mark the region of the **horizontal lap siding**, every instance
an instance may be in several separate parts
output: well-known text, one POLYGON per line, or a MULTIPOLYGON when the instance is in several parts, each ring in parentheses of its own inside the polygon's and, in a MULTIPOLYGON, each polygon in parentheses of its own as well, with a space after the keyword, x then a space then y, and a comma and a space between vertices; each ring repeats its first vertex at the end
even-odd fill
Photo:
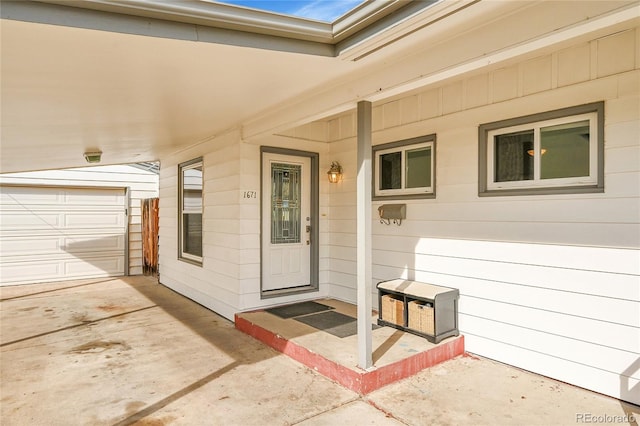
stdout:
MULTIPOLYGON (((514 263, 482 259, 482 252, 477 252, 478 259, 467 259, 459 257, 449 257, 443 254, 436 256, 417 256, 414 267, 416 280, 431 282, 460 289, 461 329, 469 333, 505 343, 513 343, 515 338, 526 332, 541 335, 540 339, 566 339, 562 344, 544 346, 549 354, 563 358, 564 344, 576 350, 574 360, 603 369, 610 368, 615 371, 622 371, 632 363, 624 364, 640 352, 640 305, 638 301, 637 275, 619 273, 615 274, 581 270, 562 269, 559 277, 548 271, 554 269, 544 265, 525 267, 514 263), (617 277, 618 297, 614 297, 609 291, 609 277, 617 277), (583 284, 592 288, 592 294, 584 294, 581 288, 583 284), (496 330, 481 324, 495 323, 496 330)), ((536 262, 525 243, 516 249, 512 244, 503 250, 520 250, 523 254, 528 252, 531 261, 536 262)), ((539 343, 529 339, 528 347, 534 349, 539 343)), ((466 241, 450 241, 462 247, 466 246, 466 241)), ((493 243, 498 250, 505 243, 493 243)), ((602 249, 603 256, 613 249, 602 249)), ((578 248, 575 255, 580 255, 578 248)))
POLYGON ((5 174, 0 176, 0 183, 41 186, 114 187, 129 187, 129 206, 129 275, 142 275, 141 216, 141 211, 140 207, 142 199, 158 197, 158 174, 127 165, 115 165, 113 166, 99 166, 84 168, 5 174))
MULTIPOLYGON (((233 131, 165 159, 161 162, 160 185, 160 282, 231 320, 238 311, 294 302, 303 298, 317 297, 328 294, 327 286, 328 274, 327 248, 321 243, 328 240, 328 228, 322 200, 328 198, 328 183, 322 178, 320 182, 321 216, 320 221, 320 292, 310 294, 261 299, 260 288, 261 261, 260 250, 260 167, 261 161, 260 146, 242 142, 238 132, 233 131), (180 163, 201 156, 204 164, 203 261, 201 266, 178 260, 178 203, 177 170, 180 163), (245 191, 256 191, 257 198, 244 197, 245 191)), ((328 150, 326 144, 310 141, 297 141, 275 135, 273 141, 264 141, 262 145, 283 147, 320 153, 320 170, 327 170, 331 161, 322 155, 328 150)))
POLYGON ((239 206, 240 171, 240 160, 239 135, 235 131, 161 160, 160 179, 159 233, 159 260, 160 282, 165 285, 231 320, 239 305, 238 285, 240 274, 240 237, 238 233, 242 223, 237 213, 239 206), (195 265, 178 259, 178 164, 203 156, 203 265, 195 265))
MULTIPOLYGON (((625 61, 606 67, 599 66, 599 58, 607 57, 608 49, 618 49, 620 55, 638 55, 637 29, 568 48, 518 64, 429 89, 420 94, 374 106, 374 145, 433 133, 437 134, 437 198, 433 200, 390 200, 385 202, 407 204, 407 217, 400 226, 379 224, 377 217, 378 202, 373 202, 373 282, 401 277, 460 289, 459 319, 467 350, 548 376, 640 404, 640 370, 636 367, 640 354, 640 88, 640 71, 625 61), (605 101, 605 192, 589 194, 478 197, 478 126, 483 123, 601 100, 605 101), (592 70, 576 80, 576 68, 585 64, 592 70), (528 72, 530 66, 549 70, 540 78, 528 72)), ((346 179, 332 190, 329 209, 330 250, 332 294, 355 302, 355 196, 355 132, 339 118, 328 124, 335 141, 331 143, 331 155, 345 165, 346 179)))

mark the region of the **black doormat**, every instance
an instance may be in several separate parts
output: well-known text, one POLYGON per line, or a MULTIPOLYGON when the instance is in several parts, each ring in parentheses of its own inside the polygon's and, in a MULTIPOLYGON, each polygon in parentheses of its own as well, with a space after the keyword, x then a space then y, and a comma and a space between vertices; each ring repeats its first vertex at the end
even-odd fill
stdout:
POLYGON ((285 319, 324 311, 332 309, 332 307, 312 301, 308 301, 266 309, 266 311, 279 317, 285 319))
MULTIPOLYGON (((343 338, 357 334, 357 319, 334 311, 327 311, 294 319, 295 320, 331 334, 337 337, 343 338)), ((373 330, 380 327, 377 325, 373 324, 373 330)))

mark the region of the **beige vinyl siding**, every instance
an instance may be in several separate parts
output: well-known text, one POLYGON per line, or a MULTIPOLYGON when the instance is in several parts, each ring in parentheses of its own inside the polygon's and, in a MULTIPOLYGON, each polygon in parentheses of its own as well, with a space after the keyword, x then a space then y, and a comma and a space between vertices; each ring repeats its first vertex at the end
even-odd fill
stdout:
MULTIPOLYGON (((639 29, 621 32, 457 80, 373 106, 374 145, 433 133, 437 134, 437 199, 373 202, 373 282, 402 277, 460 289, 460 328, 469 351, 638 404, 640 379, 636 361, 640 355, 640 114, 639 29), (483 123, 598 101, 605 101, 605 193, 590 194, 478 197, 478 126, 483 123), (400 226, 379 224, 376 207, 387 202, 407 203, 407 217, 400 226)), ((346 174, 342 185, 331 188, 329 206, 330 252, 330 295, 352 301, 356 301, 355 250, 356 185, 355 172, 346 174)), ((355 170, 356 144, 354 127, 355 113, 351 112, 326 123, 331 138, 329 157, 340 162, 346 171, 355 170)))
MULTIPOLYGON (((489 66, 483 70, 375 104, 373 110, 374 145, 431 134, 437 135, 437 198, 426 200, 407 200, 407 217, 400 226, 379 224, 376 208, 387 201, 373 203, 373 282, 400 277, 460 288, 460 330, 465 336, 467 350, 619 398, 639 403, 632 389, 640 384, 636 362, 640 354, 640 220, 640 29, 612 33, 590 41, 582 40, 520 59, 489 66), (478 197, 478 128, 480 124, 599 101, 605 102, 605 193, 478 197)), ((246 143, 239 128, 163 158, 160 179, 160 282, 232 320, 236 312, 324 296, 356 302, 356 112, 350 112, 246 143), (260 145, 312 151, 320 153, 320 287, 317 293, 261 300, 260 296, 260 145), (177 164, 199 157, 204 157, 203 264, 199 266, 177 260, 177 164), (332 161, 339 161, 344 170, 343 181, 329 185, 325 173, 332 161), (255 199, 243 197, 244 191, 258 191, 255 199)))
POLYGON ((129 188, 129 220, 128 224, 129 240, 129 275, 135 275, 142 274, 142 249, 141 226, 141 200, 147 198, 154 198, 158 196, 158 175, 129 165, 115 165, 113 166, 98 166, 82 168, 18 173, 4 174, 0 175, 0 183, 26 185, 77 187, 112 187, 129 188))
MULTIPOLYGON (((320 290, 316 293, 280 297, 262 300, 260 294, 260 145, 243 143, 237 130, 225 134, 174 155, 162 161, 160 176, 160 232, 159 263, 161 283, 202 304, 229 319, 233 319, 236 312, 306 299, 328 295, 327 228, 328 221, 321 207, 320 230, 320 290), (201 267, 180 261, 177 257, 177 165, 182 162, 203 156, 204 176, 203 241, 203 261, 201 267), (257 191, 257 198, 244 198, 244 191, 257 191)), ((309 140, 303 142, 282 136, 274 136, 270 139, 263 141, 264 145, 285 147, 322 153, 327 151, 328 145, 309 140)), ((326 205, 328 186, 326 179, 320 179, 321 206, 326 205)), ((330 161, 322 157, 320 169, 326 170, 330 161)))
POLYGON ((159 260, 160 282, 169 287, 226 317, 232 319, 238 305, 239 260, 239 241, 240 217, 236 214, 239 204, 239 183, 240 179, 238 133, 233 131, 214 140, 203 143, 162 160, 160 174, 159 237, 159 260), (177 174, 178 164, 203 156, 203 258, 201 266, 178 260, 178 199, 177 174))

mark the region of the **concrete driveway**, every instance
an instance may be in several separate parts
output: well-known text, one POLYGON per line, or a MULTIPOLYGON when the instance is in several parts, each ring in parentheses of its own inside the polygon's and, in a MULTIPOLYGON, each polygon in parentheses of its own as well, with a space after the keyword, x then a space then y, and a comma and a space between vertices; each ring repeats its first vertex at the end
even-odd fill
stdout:
POLYGON ((362 397, 348 390, 234 329, 231 322, 158 284, 153 277, 126 277, 1 288, 1 421, 2 425, 303 425, 546 424, 577 424, 605 420, 609 423, 632 424, 640 417, 640 408, 491 361, 471 356, 460 357, 362 397))

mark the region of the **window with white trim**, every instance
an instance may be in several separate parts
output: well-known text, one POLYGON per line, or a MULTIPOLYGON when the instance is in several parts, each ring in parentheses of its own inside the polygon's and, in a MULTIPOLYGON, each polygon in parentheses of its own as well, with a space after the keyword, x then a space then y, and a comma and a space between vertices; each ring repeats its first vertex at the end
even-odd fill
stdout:
POLYGON ((429 198, 435 197, 435 146, 436 140, 435 135, 409 139, 376 146, 373 147, 373 155, 374 199, 429 198))
POLYGON ((479 129, 479 150, 480 154, 479 173, 479 195, 531 194, 589 192, 602 192, 604 188, 603 183, 603 153, 604 149, 603 132, 603 102, 544 113, 481 125, 479 129))
POLYGON ((202 263, 202 229, 203 195, 203 166, 202 157, 179 165, 179 258, 181 259, 200 264, 202 263))

